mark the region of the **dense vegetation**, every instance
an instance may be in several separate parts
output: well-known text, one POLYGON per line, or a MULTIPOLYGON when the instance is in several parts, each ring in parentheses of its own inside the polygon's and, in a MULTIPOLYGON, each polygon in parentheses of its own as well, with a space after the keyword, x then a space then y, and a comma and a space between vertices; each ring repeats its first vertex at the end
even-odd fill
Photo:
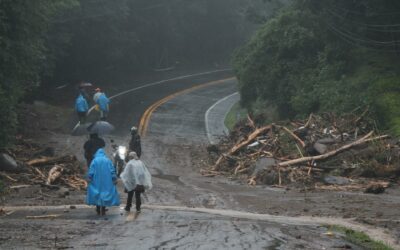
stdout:
POLYGON ((51 66, 51 60, 47 57, 49 54, 46 45, 46 35, 51 26, 51 20, 55 15, 60 14, 77 4, 74 0, 61 0, 57 1, 49 0, 37 0, 33 1, 17 0, 1 0, 0 3, 0 107, 0 147, 6 145, 12 137, 15 131, 17 124, 17 117, 16 106, 25 93, 38 86, 40 77, 45 69, 44 65, 51 66))
MULTIPOLYGON (((246 21, 246 17, 261 20, 268 11, 259 11, 264 0, 193 0, 189 1, 177 0, 56 0, 0 0, 0 64, 1 68, 0 79, 0 149, 8 144, 15 134, 17 123, 16 105, 24 99, 28 93, 35 98, 35 93, 43 93, 47 90, 63 84, 75 84, 82 80, 100 83, 108 82, 117 83, 132 80, 132 76, 166 68, 221 67, 229 60, 231 52, 245 40, 254 25, 246 21)), ((271 6, 280 7, 275 1, 267 3, 271 6)))
POLYGON ((234 67, 240 82, 240 90, 242 97, 242 104, 254 114, 274 110, 273 115, 280 118, 292 118, 298 116, 305 116, 312 112, 324 112, 329 111, 338 112, 349 111, 359 107, 369 107, 379 122, 380 128, 389 128, 398 135, 400 134, 400 79, 399 75, 400 65, 399 55, 400 51, 400 2, 393 0, 374 1, 370 0, 361 1, 335 0, 299 0, 294 2, 264 24, 247 45, 236 52, 234 59, 234 67))

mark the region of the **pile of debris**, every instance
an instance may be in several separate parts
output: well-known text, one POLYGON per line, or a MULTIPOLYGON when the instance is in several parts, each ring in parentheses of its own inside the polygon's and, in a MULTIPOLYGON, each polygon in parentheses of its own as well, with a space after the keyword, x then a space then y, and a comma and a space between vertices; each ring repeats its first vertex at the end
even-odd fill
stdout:
POLYGON ((12 149, 0 154, 0 178, 12 189, 32 185, 39 185, 55 189, 57 189, 63 186, 73 190, 82 190, 86 189, 87 185, 86 181, 82 177, 82 170, 76 157, 72 155, 55 156, 54 149, 50 148, 44 148, 28 139, 23 139, 19 138, 15 147, 12 149))
POLYGON ((201 170, 204 176, 212 176, 224 174, 247 180, 250 185, 262 184, 283 186, 281 185, 298 184, 303 186, 327 189, 326 183, 333 189, 366 189, 370 186, 376 185, 380 187, 386 188, 391 180, 399 178, 400 172, 400 149, 398 140, 392 139, 387 135, 378 135, 374 121, 369 118, 368 109, 357 114, 357 110, 351 113, 338 116, 329 112, 319 115, 311 114, 307 120, 300 120, 258 127, 250 117, 237 125, 228 137, 222 139, 219 145, 213 145, 208 147, 211 163, 210 168, 201 170), (371 177, 375 178, 373 183, 371 177))

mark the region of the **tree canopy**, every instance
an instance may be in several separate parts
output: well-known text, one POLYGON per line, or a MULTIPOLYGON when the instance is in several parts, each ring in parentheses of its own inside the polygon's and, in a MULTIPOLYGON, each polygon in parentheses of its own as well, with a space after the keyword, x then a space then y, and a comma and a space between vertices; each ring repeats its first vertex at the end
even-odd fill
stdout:
POLYGON ((270 20, 265 23, 247 45, 236 52, 233 62, 235 70, 239 79, 243 105, 253 112, 263 112, 269 107, 276 109, 280 118, 290 118, 307 115, 311 112, 349 111, 355 108, 369 106, 374 113, 382 128, 390 128, 400 135, 400 124, 398 118, 400 114, 400 95, 398 86, 399 78, 399 34, 400 20, 399 15, 400 3, 391 0, 379 1, 332 1, 303 0, 294 2, 270 20))

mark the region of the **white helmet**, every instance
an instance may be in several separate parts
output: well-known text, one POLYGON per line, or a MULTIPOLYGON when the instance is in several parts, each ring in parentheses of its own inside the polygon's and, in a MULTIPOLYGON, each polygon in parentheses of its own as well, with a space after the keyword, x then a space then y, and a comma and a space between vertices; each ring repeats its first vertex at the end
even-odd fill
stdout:
POLYGON ((132 126, 130 130, 131 134, 137 134, 137 129, 138 131, 137 127, 133 126, 132 126))

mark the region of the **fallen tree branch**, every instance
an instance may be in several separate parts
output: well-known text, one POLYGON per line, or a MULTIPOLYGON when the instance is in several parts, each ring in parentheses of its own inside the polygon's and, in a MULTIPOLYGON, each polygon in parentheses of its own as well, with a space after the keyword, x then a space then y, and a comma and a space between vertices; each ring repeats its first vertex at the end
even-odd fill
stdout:
POLYGON ((15 179, 6 174, 0 172, 0 176, 2 176, 10 180, 10 181, 17 182, 19 181, 15 179))
POLYGON ((304 149, 305 145, 304 141, 303 141, 296 135, 290 130, 284 126, 280 127, 278 128, 280 128, 287 132, 290 136, 292 136, 304 149))
POLYGON ((366 135, 362 138, 354 142, 341 147, 341 148, 328 152, 328 153, 316 156, 308 157, 304 157, 279 163, 276 165, 279 167, 294 165, 305 162, 311 161, 322 160, 328 158, 337 154, 352 147, 362 144, 367 142, 368 138, 373 134, 373 130, 366 135))
POLYGON ((75 156, 71 155, 63 155, 65 156, 57 157, 45 157, 34 159, 31 160, 26 163, 31 166, 50 165, 58 163, 66 162, 70 162, 75 160, 76 159, 75 156))
POLYGON ((383 136, 379 136, 372 138, 368 138, 370 139, 365 140, 365 142, 376 141, 377 140, 386 139, 390 137, 389 135, 381 135, 383 136))
POLYGON ((359 122, 363 119, 368 112, 369 111, 369 107, 367 107, 364 111, 358 118, 353 121, 353 123, 357 126, 359 122))
POLYGON ((248 113, 247 115, 247 119, 249 123, 249 124, 254 130, 256 127, 254 122, 248 113))
POLYGON ((305 125, 304 124, 304 128, 308 128, 310 126, 312 118, 313 118, 313 114, 311 113, 305 125))
POLYGON ((213 168, 211 169, 216 170, 217 170, 220 164, 225 157, 228 157, 233 154, 240 150, 240 149, 248 144, 253 140, 259 135, 271 129, 273 125, 270 125, 260 128, 257 129, 249 135, 247 139, 233 146, 230 151, 226 154, 225 155, 221 155, 216 162, 213 168))

